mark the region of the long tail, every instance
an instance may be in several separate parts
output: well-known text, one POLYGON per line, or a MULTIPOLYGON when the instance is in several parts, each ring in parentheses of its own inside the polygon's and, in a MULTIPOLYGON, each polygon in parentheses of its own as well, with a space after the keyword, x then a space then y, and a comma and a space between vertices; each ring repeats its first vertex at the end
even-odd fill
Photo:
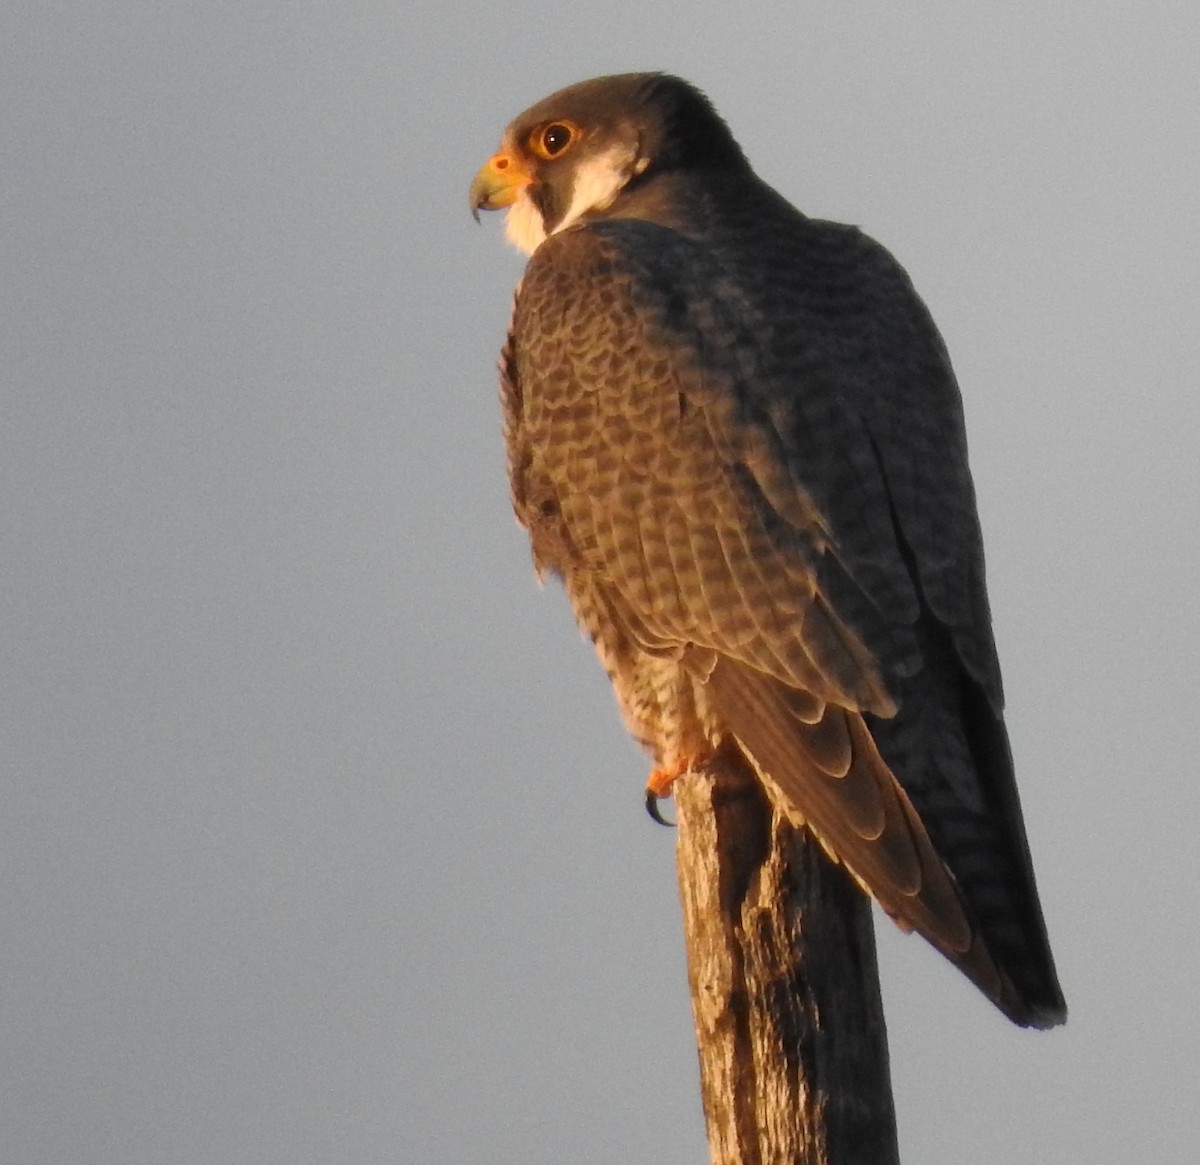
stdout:
POLYGON ((1066 1019, 1058 988, 1039 999, 1018 987, 989 950, 973 912, 949 868, 939 855, 922 820, 896 776, 883 759, 860 713, 833 705, 816 703, 804 693, 789 699, 789 689, 775 679, 723 658, 708 677, 708 695, 776 802, 797 823, 804 823, 831 857, 840 863, 902 929, 918 931, 953 963, 1009 1018, 1021 1026, 1050 1027, 1066 1019))

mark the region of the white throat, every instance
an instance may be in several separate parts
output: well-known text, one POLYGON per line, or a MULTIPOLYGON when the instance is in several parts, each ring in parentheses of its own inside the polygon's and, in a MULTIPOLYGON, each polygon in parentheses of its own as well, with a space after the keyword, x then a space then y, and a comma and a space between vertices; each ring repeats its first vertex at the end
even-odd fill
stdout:
POLYGON ((505 234, 508 242, 527 255, 531 255, 545 239, 546 235, 540 211, 534 205, 529 195, 528 188, 524 188, 507 211, 505 217, 505 234))
MULTIPOLYGON (((642 172, 648 163, 648 159, 637 159, 635 151, 624 145, 617 145, 582 164, 576 173, 571 202, 567 211, 551 233, 562 231, 591 211, 607 209, 632 177, 642 172)), ((541 215, 525 189, 506 213, 505 233, 509 243, 530 256, 548 236, 541 215)))

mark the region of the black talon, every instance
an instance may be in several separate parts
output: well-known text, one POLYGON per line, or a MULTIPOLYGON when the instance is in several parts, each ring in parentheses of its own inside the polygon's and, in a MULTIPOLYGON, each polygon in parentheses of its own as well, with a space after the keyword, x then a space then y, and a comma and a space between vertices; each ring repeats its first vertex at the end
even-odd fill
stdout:
POLYGON ((658 807, 660 799, 653 789, 647 787, 645 794, 645 808, 652 820, 663 827, 674 828, 676 823, 663 817, 658 807))

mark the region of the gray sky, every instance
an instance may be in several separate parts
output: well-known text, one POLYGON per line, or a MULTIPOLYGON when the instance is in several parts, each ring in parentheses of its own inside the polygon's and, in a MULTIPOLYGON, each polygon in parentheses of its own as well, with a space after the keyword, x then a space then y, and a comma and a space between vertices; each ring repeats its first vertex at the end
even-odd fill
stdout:
POLYGON ((665 67, 708 90, 761 174, 809 213, 858 223, 898 254, 941 324, 963 386, 1018 773, 1047 917, 1072 1015, 1065 1030, 1043 1035, 1013 1029, 921 941, 878 928, 904 1160, 931 1163, 1190 1161, 1200 1130, 1200 1012, 1196 1000, 1200 794, 1192 735, 1199 688, 1200 308, 1200 14, 1193 3, 865 4, 534 3, 44 3, 8 4, 0 21, 2 484, 0 734, 0 1160, 25 1165, 695 1162, 706 1161, 669 832, 651 826, 639 804, 647 763, 623 733, 605 680, 554 587, 539 593, 507 503, 493 366, 522 259, 467 216, 466 185, 512 115, 560 85, 606 71, 665 67))

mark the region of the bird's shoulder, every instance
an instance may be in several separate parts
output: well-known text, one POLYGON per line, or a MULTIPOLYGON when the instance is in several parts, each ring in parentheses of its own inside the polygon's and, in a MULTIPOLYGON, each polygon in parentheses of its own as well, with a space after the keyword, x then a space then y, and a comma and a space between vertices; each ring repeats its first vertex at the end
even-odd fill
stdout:
MULTIPOLYGON (((701 438, 686 448, 717 452, 728 476, 767 515, 778 515, 834 552, 805 557, 853 624, 898 673, 917 667, 909 634, 922 604, 952 633, 968 670, 1000 706, 999 681, 983 583, 982 554, 958 388, 940 335, 902 267, 886 249, 856 227, 804 217, 774 196, 712 214, 697 233, 637 216, 586 221, 549 237, 531 258, 518 295, 510 344, 515 380, 527 397, 529 422, 569 408, 583 435, 596 418, 577 411, 581 402, 600 406, 618 425, 595 430, 596 441, 625 430, 625 419, 645 417, 648 400, 673 427, 681 415, 701 438)), ((656 422, 653 443, 624 446, 639 456, 672 457, 678 448, 656 422)))

